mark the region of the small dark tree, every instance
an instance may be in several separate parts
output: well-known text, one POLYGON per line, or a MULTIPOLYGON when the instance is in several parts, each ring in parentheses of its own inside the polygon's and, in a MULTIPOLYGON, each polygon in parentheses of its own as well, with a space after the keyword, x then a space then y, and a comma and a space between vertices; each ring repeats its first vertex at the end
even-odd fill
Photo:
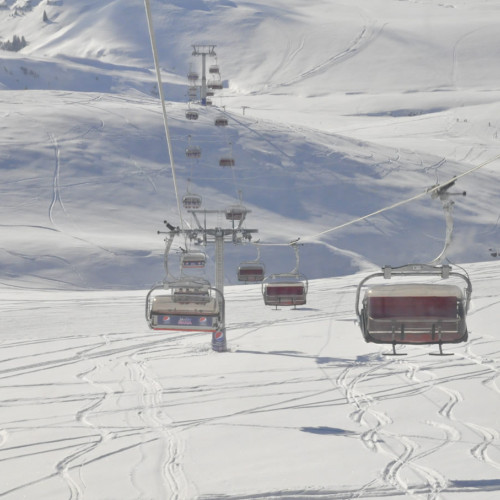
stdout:
POLYGON ((26 46, 27 44, 26 40, 25 40, 24 36, 20 37, 16 35, 14 35, 12 41, 5 41, 7 42, 0 43, 0 48, 4 50, 12 51, 16 52, 20 50, 26 46))
POLYGON ((43 16, 43 22, 47 23, 49 20, 45 10, 44 9, 43 16))

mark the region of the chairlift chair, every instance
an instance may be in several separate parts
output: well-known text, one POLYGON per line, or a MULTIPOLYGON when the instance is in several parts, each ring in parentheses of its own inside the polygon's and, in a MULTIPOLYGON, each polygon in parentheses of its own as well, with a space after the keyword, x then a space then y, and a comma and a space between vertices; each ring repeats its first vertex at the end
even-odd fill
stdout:
POLYGON ((223 127, 228 125, 228 121, 227 117, 223 115, 220 115, 216 117, 214 122, 215 126, 219 127, 223 127))
POLYGON ((191 120, 197 120, 199 116, 198 112, 194 110, 188 109, 185 114, 186 119, 191 120))
POLYGON ((189 158, 196 158, 196 159, 201 157, 201 148, 197 146, 188 146, 185 151, 186 157, 189 158))
POLYGON ((191 145, 191 137, 189 134, 188 139, 188 145, 186 149, 185 148, 185 153, 187 158, 194 158, 196 159, 201 157, 201 149, 199 146, 195 146, 191 145))
POLYGON ((219 161, 219 166, 224 167, 231 167, 235 166, 235 161, 233 157, 231 156, 223 156, 225 157, 221 157, 219 161))
POLYGON ((288 273, 272 274, 262 282, 261 289, 265 305, 276 306, 293 306, 294 308, 298 305, 302 305, 306 304, 308 285, 308 281, 306 277, 298 271, 299 267, 299 251, 297 241, 291 243, 295 253, 296 264, 294 269, 288 273))
POLYGON ((243 262, 238 266, 238 270, 237 274, 239 282, 260 282, 264 280, 265 276, 265 267, 262 263, 251 261, 253 262, 243 262))
POLYGON ((202 198, 200 195, 188 192, 183 196, 182 201, 183 207, 188 210, 195 210, 200 208, 202 204, 202 198))
POLYGON ((198 87, 196 86, 190 86, 188 89, 188 97, 192 100, 197 98, 198 94, 198 87))
POLYGON ((146 299, 146 319, 150 328, 154 330, 177 331, 195 331, 216 333, 224 330, 224 300, 222 294, 216 289, 204 284, 182 280, 154 286, 148 293, 146 299))
POLYGON ((216 74, 218 75, 220 73, 219 66, 216 64, 209 66, 209 74, 216 74))
POLYGON ((274 306, 294 306, 306 304, 308 286, 308 282, 304 275, 287 273, 288 274, 275 274, 270 276, 262 285, 262 293, 265 305, 274 306))
POLYGON ((228 142, 229 148, 229 154, 226 154, 220 158, 219 162, 219 166, 224 167, 231 167, 235 166, 235 162, 233 154, 233 147, 232 142, 228 142))
POLYGON ((188 251, 182 253, 181 258, 181 269, 201 269, 205 267, 206 261, 206 254, 203 252, 188 251))
POLYGON ((382 272, 372 274, 362 280, 358 286, 356 298, 356 312, 361 330, 365 341, 392 345, 393 349, 391 355, 396 355, 395 345, 400 344, 420 345, 425 344, 437 344, 439 348, 439 355, 443 355, 442 344, 466 342, 468 336, 466 317, 471 297, 472 287, 469 279, 466 275, 452 271, 450 265, 436 266, 421 264, 414 264, 395 268, 389 266, 383 267, 382 272), (367 288, 360 304, 361 289, 368 280, 378 277, 389 279, 395 276, 406 277, 410 276, 439 277, 445 280, 452 276, 462 279, 466 285, 464 289, 454 284, 411 282, 385 284, 377 284, 367 288))
POLYGON ((205 304, 209 302, 211 297, 210 292, 210 282, 203 278, 183 276, 169 285, 172 291, 173 301, 177 303, 184 303, 205 304))
POLYGON ((187 75, 189 83, 195 82, 199 79, 199 75, 196 71, 192 70, 190 70, 187 75))
POLYGON ((229 207, 225 209, 225 216, 226 220, 235 221, 243 221, 245 218, 248 211, 243 205, 235 205, 233 206, 229 206, 229 207))
POLYGON ((265 277, 265 268, 264 264, 260 260, 260 246, 256 244, 257 249, 258 253, 256 259, 252 261, 248 261, 240 263, 237 273, 238 281, 243 282, 251 283, 264 281, 265 277))
POLYGON ((209 80, 207 83, 207 87, 208 89, 217 90, 222 90, 223 88, 223 84, 221 80, 209 80))

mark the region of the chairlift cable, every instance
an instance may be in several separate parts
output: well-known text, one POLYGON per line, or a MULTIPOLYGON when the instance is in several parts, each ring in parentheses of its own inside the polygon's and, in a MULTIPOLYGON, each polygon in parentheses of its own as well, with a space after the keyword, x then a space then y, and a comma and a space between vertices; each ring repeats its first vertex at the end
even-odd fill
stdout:
POLYGON ((182 216, 181 205, 177 185, 176 174, 173 153, 172 142, 170 136, 170 132, 168 124, 168 119, 166 109, 160 68, 158 58, 157 47, 155 38, 150 5, 149 0, 144 0, 148 24, 148 28, 153 55, 157 79, 159 94, 161 102, 165 132, 173 179, 174 188, 177 204, 181 228, 184 229, 184 222, 182 216))
MULTIPOLYGON (((500 154, 470 169, 463 173, 455 176, 451 179, 436 185, 416 195, 378 210, 369 214, 365 215, 328 229, 313 235, 299 237, 296 241, 300 239, 305 240, 315 240, 325 234, 339 230, 377 215, 388 211, 411 202, 438 191, 450 183, 470 174, 499 159, 500 159, 500 154)), ((294 243, 293 241, 288 243, 270 243, 260 242, 259 245, 266 246, 288 246, 294 243)))
POLYGON ((427 195, 438 191, 451 182, 455 181, 478 170, 500 158, 500 154, 456 176, 451 179, 427 189, 424 191, 416 195, 388 206, 366 215, 357 218, 337 226, 328 229, 314 235, 304 236, 303 239, 308 240, 314 240, 325 234, 342 229, 349 226, 372 217, 409 203, 417 200, 427 195))

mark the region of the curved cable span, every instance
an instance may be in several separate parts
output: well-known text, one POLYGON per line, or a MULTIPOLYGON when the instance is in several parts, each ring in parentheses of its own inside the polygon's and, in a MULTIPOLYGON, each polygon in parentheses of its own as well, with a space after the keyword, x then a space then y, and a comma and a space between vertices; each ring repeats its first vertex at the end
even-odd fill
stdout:
POLYGON ((144 0, 148 24, 148 28, 152 49, 157 79, 159 94, 161 102, 164 125, 168 150, 173 178, 174 189, 176 198, 180 222, 180 227, 184 230, 184 223, 182 215, 180 199, 178 192, 175 168, 172 144, 168 123, 168 119, 166 109, 160 68, 158 58, 157 47, 155 38, 150 5, 149 0, 144 0))
POLYGON ((451 182, 470 174, 491 163, 500 158, 500 154, 488 160, 487 160, 481 164, 474 167, 463 173, 453 177, 453 178, 426 190, 412 197, 393 204, 366 215, 357 218, 342 224, 313 235, 302 237, 302 240, 314 240, 325 234, 341 229, 372 217, 374 216, 414 201, 439 190, 451 182))

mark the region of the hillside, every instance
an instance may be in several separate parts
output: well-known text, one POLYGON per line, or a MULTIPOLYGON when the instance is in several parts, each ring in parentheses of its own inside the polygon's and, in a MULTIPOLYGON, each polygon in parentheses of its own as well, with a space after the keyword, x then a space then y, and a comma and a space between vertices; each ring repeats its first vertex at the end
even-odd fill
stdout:
MULTIPOLYGON (((198 0, 190 2, 152 2, 154 16, 181 192, 189 188, 203 196, 206 208, 222 209, 238 201, 240 190, 245 206, 251 210, 246 225, 259 229, 260 241, 285 243, 300 236, 308 244, 301 248, 301 270, 312 278, 348 274, 368 266, 431 260, 442 250, 445 223, 440 204, 429 197, 314 240, 308 237, 419 193, 498 155, 498 74, 496 34, 490 23, 498 8, 491 2, 458 2, 445 6, 437 2, 381 2, 324 3, 312 10, 297 3, 246 3, 198 0), (185 119, 188 68, 201 62, 191 56, 191 43, 213 39, 226 88, 214 98, 215 109, 206 109, 196 124, 185 119), (204 150, 199 162, 188 162, 183 153, 189 138, 204 150), (217 167, 218 158, 231 147, 237 163, 232 172, 217 167), (213 127, 213 117, 223 106, 231 122, 224 132, 213 127)), ((5 1, 0 20, 4 41, 24 36, 28 45, 18 52, 2 51, 2 172, 3 282, 20 281, 25 275, 38 276, 42 287, 53 281, 77 288, 145 287, 160 277, 163 241, 155 233, 166 219, 179 224, 154 75, 144 7, 141 2, 123 1, 80 2, 68 1, 5 1)), ((485 260, 498 238, 495 195, 499 188, 495 162, 458 183, 468 197, 458 199, 455 208, 455 243, 448 256, 458 262, 485 260)), ((286 249, 267 247, 262 256, 276 271, 289 270, 294 264, 286 249)), ((252 248, 227 248, 227 282, 234 282, 233 271, 239 261, 255 255, 252 248)))
MULTIPOLYGON (((204 208, 218 211, 241 202, 250 210, 245 227, 259 229, 261 256, 268 273, 291 271, 296 263, 288 242, 300 237, 300 269, 309 279, 307 304, 296 308, 263 306, 260 284, 235 286, 237 263, 257 258, 255 245, 225 245, 227 353, 213 352, 209 332, 152 332, 144 319, 145 291, 163 279, 164 223, 194 227, 190 214, 178 212, 143 2, 139 0, 0 0, 0 407, 0 498, 7 500, 166 500, 336 499, 495 500, 500 492, 499 367, 500 262, 490 254, 500 252, 499 167, 500 88, 499 3, 494 0, 251 0, 151 0, 179 191, 202 194, 204 208), (468 172, 453 186, 454 198, 454 238, 447 257, 472 281, 472 303, 467 317, 468 341, 442 346, 446 356, 437 357, 438 345, 398 345, 399 356, 386 356, 392 346, 366 343, 356 322, 356 293, 359 282, 378 266, 432 261, 444 246, 445 220, 441 204, 426 191, 432 186, 468 172), (201 66, 191 54, 194 43, 215 43, 223 86, 210 107, 190 106, 200 112, 198 121, 187 121, 188 72, 201 66), (200 146, 201 159, 187 159, 186 147, 200 146), (233 154, 234 168, 219 167, 220 157, 233 154), (227 128, 216 127, 213 120, 222 114, 230 121, 227 128), (398 206, 362 220, 356 219, 394 205, 398 206)), ((175 239, 168 267, 176 274, 178 253, 186 241, 175 239)), ((208 245, 207 279, 214 277, 213 247, 208 245)), ((222 214, 207 216, 209 225, 228 225, 222 214)))

